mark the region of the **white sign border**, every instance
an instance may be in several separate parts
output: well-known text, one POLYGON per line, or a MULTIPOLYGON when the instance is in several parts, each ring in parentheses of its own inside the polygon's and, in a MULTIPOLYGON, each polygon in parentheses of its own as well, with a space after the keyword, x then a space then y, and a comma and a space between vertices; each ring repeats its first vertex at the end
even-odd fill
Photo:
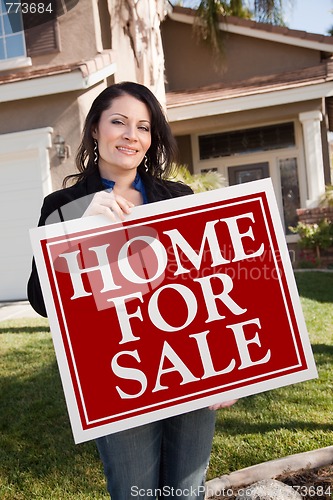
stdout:
MULTIPOLYGON (((126 222, 133 221, 133 225, 137 225, 136 221, 148 216, 153 223, 152 216, 161 221, 168 213, 195 207, 200 211, 200 206, 230 199, 232 204, 232 199, 265 192, 273 224, 280 256, 290 294, 308 368, 302 371, 259 382, 243 387, 226 391, 221 394, 210 395, 199 399, 179 403, 170 407, 157 409, 145 414, 132 416, 123 420, 104 424, 88 429, 83 429, 63 341, 62 334, 54 303, 41 245, 42 240, 63 236, 68 240, 76 238, 69 235, 75 233, 93 231, 92 236, 96 236, 98 227, 103 232, 112 230, 112 224, 106 217, 96 216, 68 221, 32 229, 30 232, 32 245, 48 315, 50 326, 75 442, 79 443, 128 428, 151 422, 204 407, 220 402, 243 397, 318 377, 307 332, 296 284, 278 208, 270 178, 216 190, 135 207, 126 222)), ((274 248, 264 208, 259 197, 269 239, 272 251, 274 248)), ((89 422, 83 400, 83 396, 76 371, 77 382, 86 419, 88 425, 97 421, 89 422)), ((288 316, 289 314, 281 278, 277 271, 280 286, 288 316)), ((69 347, 70 345, 65 317, 59 296, 59 302, 61 306, 69 347)), ((275 269, 278 269, 276 257, 273 250, 275 269)), ((225 389, 224 385, 215 389, 225 389)), ((289 322, 293 331, 292 324, 289 316, 289 322)), ((54 243, 47 243, 48 248, 54 243)), ((175 401, 170 399, 166 404, 175 401)), ((179 217, 176 213, 172 217, 179 217)), ((287 367, 288 371, 294 367, 287 367)), ((201 392, 192 394, 196 396, 201 392)))

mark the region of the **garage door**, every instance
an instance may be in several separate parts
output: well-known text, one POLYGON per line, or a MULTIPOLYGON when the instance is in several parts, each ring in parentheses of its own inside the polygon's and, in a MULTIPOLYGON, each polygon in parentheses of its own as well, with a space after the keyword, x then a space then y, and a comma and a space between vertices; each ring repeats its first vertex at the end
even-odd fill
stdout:
POLYGON ((31 266, 32 253, 29 235, 29 229, 37 224, 43 197, 51 191, 51 184, 48 149, 51 145, 51 138, 52 128, 47 128, 2 135, 0 137, 0 233, 1 237, 0 252, 0 301, 19 300, 26 298, 26 288, 31 266))

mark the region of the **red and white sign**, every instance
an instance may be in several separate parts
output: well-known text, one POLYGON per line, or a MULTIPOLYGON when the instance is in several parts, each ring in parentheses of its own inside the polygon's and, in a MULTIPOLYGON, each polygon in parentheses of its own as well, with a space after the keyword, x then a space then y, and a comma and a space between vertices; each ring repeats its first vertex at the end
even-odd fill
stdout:
POLYGON ((121 430, 214 404, 313 378, 317 375, 277 206, 269 179, 137 207, 124 223, 111 223, 101 216, 83 218, 31 230, 33 248, 47 309, 75 441, 80 442, 121 430))

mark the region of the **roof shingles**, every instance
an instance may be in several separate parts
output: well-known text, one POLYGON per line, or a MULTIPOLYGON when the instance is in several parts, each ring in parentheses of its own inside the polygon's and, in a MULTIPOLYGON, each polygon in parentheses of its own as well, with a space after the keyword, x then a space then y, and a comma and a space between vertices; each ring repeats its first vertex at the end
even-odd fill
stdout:
POLYGON ((81 71, 83 77, 86 77, 113 63, 112 51, 106 51, 99 54, 94 58, 89 60, 72 63, 53 66, 47 66, 36 68, 31 67, 23 71, 21 70, 14 71, 9 73, 0 75, 0 83, 12 83, 24 80, 30 80, 32 79, 68 73, 75 71, 81 71))
POLYGON ((278 90, 288 89, 300 87, 306 85, 312 85, 333 81, 333 60, 330 59, 318 65, 300 70, 259 77, 233 83, 228 82, 227 84, 221 83, 194 89, 189 89, 178 91, 171 91, 167 93, 167 107, 168 109, 205 102, 234 98, 240 96, 246 96, 266 92, 272 92, 278 90))

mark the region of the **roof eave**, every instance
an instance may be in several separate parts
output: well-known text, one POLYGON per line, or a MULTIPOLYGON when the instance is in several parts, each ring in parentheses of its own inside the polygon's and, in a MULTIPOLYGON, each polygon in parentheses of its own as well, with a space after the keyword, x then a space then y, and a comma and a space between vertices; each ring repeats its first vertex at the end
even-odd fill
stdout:
POLYGON ((301 88, 298 86, 293 88, 262 92, 244 96, 238 96, 227 98, 218 98, 203 102, 191 103, 184 105, 167 106, 167 114, 169 122, 172 123, 200 118, 244 111, 301 102, 333 96, 333 86, 331 81, 314 85, 313 84, 305 85, 301 88))
MULTIPOLYGON (((234 24, 231 22, 220 22, 219 25, 220 29, 227 32, 261 39, 273 42, 275 42, 316 50, 333 54, 333 42, 331 43, 313 40, 303 37, 311 34, 302 31, 286 29, 284 33, 274 33, 274 32, 253 27, 254 23, 253 21, 251 27, 234 24), (299 34, 299 36, 295 36, 295 34, 299 34), (287 34, 289 31, 290 35, 287 34)), ((180 12, 175 10, 169 13, 170 19, 187 24, 194 24, 195 15, 187 13, 191 9, 184 9, 184 12, 180 12)), ((317 35, 321 38, 325 38, 323 35, 317 35)), ((325 37, 330 38, 333 40, 333 37, 325 37)))
POLYGON ((1 92, 0 95, 0 102, 5 102, 16 101, 24 99, 56 94, 80 90, 84 90, 88 89, 94 85, 115 73, 116 67, 116 63, 111 63, 101 68, 87 74, 83 65, 76 68, 54 74, 18 80, 19 81, 5 82, 0 85, 1 92))

